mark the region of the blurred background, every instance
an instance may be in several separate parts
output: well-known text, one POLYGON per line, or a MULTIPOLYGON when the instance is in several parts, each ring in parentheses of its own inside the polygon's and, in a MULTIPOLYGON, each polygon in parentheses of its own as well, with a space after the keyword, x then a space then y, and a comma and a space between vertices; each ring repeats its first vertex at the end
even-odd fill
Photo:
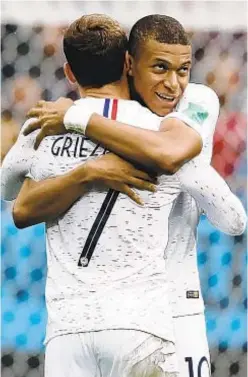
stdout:
MULTIPOLYGON (((246 121, 247 115, 246 100, 247 84, 246 80, 247 64, 247 3, 242 1, 199 2, 177 1, 135 1, 100 1, 96 2, 80 1, 1 1, 2 53, 2 95, 1 160, 13 144, 24 121, 27 110, 41 98, 48 100, 54 100, 61 96, 68 96, 76 100, 77 94, 72 86, 65 79, 62 66, 65 60, 62 49, 63 30, 70 22, 84 14, 91 13, 105 13, 117 19, 125 28, 127 33, 134 22, 146 15, 156 13, 166 14, 177 18, 191 34, 193 49, 193 65, 191 81, 209 85, 217 92, 222 106, 214 140, 214 150, 212 163, 229 184, 246 206, 246 121)), ((11 215, 11 203, 1 202, 2 260, 2 377, 43 377, 44 348, 42 344, 44 337, 46 318, 44 291, 46 271, 44 228, 42 224, 21 231, 15 228, 11 215)), ((206 320, 212 360, 213 377, 246 376, 247 329, 246 324, 247 304, 246 271, 247 267, 246 236, 230 237, 219 232, 210 225, 206 219, 202 218, 199 226, 198 245, 198 261, 204 298, 206 306, 206 320)))

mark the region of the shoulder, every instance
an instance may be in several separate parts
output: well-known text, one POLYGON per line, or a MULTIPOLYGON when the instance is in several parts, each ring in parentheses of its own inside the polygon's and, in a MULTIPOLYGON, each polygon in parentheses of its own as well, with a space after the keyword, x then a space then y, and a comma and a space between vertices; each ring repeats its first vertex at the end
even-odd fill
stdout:
POLYGON ((192 103, 202 107, 210 112, 219 113, 219 100, 217 95, 214 90, 207 86, 202 84, 189 83, 185 91, 181 100, 178 105, 179 108, 183 103, 187 104, 192 103))
POLYGON ((117 120, 139 128, 156 131, 159 129, 162 118, 153 113, 147 108, 143 106, 136 101, 132 100, 119 100, 119 110, 117 116, 117 120))
POLYGON ((214 130, 219 114, 220 109, 218 96, 216 94, 212 89, 205 85, 199 84, 189 83, 180 101, 177 106, 176 111, 183 115, 188 119, 202 127, 203 131, 205 128, 206 133, 210 133, 214 130))
POLYGON ((152 112, 149 108, 144 106, 138 102, 134 100, 126 100, 125 102, 125 106, 131 111, 135 114, 136 112, 137 116, 141 116, 145 118, 151 119, 156 123, 160 123, 163 119, 165 117, 160 117, 160 116, 152 112))
POLYGON ((192 95, 197 94, 205 95, 211 98, 214 98, 218 100, 218 96, 217 95, 213 89, 203 84, 195 83, 189 83, 186 88, 185 92, 184 93, 188 95, 192 95))
POLYGON ((31 147, 33 148, 37 134, 38 134, 39 130, 34 131, 28 135, 26 136, 23 135, 24 131, 29 124, 37 118, 31 118, 24 122, 24 123, 22 126, 16 143, 20 146, 26 147, 27 148, 31 147))
POLYGON ((32 120, 27 120, 22 127, 15 142, 11 147, 5 157, 3 161, 3 166, 14 164, 18 162, 23 163, 26 161, 30 160, 31 156, 35 153, 34 146, 36 136, 39 131, 39 130, 35 131, 30 134, 26 136, 23 135, 23 132, 26 127, 30 122, 32 120))

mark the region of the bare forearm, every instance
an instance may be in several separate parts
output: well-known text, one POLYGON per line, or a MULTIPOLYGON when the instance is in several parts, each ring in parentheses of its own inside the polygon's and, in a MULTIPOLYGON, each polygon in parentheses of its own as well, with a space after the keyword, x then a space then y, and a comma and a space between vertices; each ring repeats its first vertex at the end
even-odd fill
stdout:
POLYGON ((184 129, 172 134, 171 129, 178 126, 178 121, 174 119, 165 121, 171 125, 169 131, 165 130, 161 131, 153 131, 135 127, 106 119, 94 113, 90 119, 86 129, 86 136, 98 143, 102 144, 108 149, 123 157, 140 164, 146 168, 154 170, 160 173, 169 172, 173 173, 187 160, 196 156, 201 150, 201 141, 195 140, 195 131, 186 126, 187 136, 184 129), (192 144, 196 143, 196 147, 192 144))
POLYGON ((160 139, 157 132, 142 129, 130 126, 128 126, 128 132, 126 129, 127 126, 115 121, 111 121, 95 114, 90 119, 86 131, 86 136, 98 143, 103 144, 108 149, 124 157, 139 163, 149 168, 155 169, 158 168, 157 164, 158 156, 157 156, 160 143, 160 139))
POLYGON ((26 181, 19 195, 16 200, 13 210, 13 217, 17 227, 21 228, 48 221, 58 217, 66 211, 77 200, 88 190, 88 184, 91 178, 89 170, 83 166, 82 166, 62 176, 38 182, 31 181, 26 181), (27 185, 31 185, 31 187, 26 191, 27 185))

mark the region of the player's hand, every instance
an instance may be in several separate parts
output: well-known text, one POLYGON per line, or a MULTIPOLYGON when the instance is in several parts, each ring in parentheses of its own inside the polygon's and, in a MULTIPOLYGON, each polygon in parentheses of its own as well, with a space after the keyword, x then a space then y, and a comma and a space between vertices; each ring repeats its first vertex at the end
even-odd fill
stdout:
POLYGON ((156 192, 156 187, 157 179, 151 176, 147 173, 136 168, 130 163, 124 160, 118 156, 112 153, 109 153, 96 159, 90 161, 86 163, 90 165, 91 172, 93 173, 93 182, 100 182, 104 184, 110 188, 125 194, 129 197, 135 202, 140 205, 144 205, 144 204, 141 198, 132 188, 135 188, 152 192, 156 192))
POLYGON ((34 148, 37 149, 41 142, 46 136, 63 134, 68 132, 64 126, 63 122, 64 116, 67 110, 73 105, 73 101, 67 98, 60 97, 56 102, 43 101, 39 101, 36 106, 29 111, 27 115, 30 119, 30 117, 38 118, 31 123, 30 123, 24 131, 25 136, 38 129, 40 129, 40 131, 36 137, 34 148))

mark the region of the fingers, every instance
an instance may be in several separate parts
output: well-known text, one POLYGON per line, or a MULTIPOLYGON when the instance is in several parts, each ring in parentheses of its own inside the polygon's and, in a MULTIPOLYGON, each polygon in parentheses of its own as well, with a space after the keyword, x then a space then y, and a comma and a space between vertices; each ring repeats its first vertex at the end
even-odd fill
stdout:
POLYGON ((132 200, 139 205, 143 207, 144 203, 138 194, 126 184, 124 183, 118 183, 111 181, 105 181, 105 184, 107 184, 107 186, 126 195, 132 200))
POLYGON ((55 113, 57 112, 52 109, 50 109, 42 107, 35 107, 28 111, 27 116, 28 118, 35 117, 41 117, 46 115, 57 114, 55 113))
POLYGON ((148 181, 152 182, 156 184, 157 182, 157 178, 156 176, 152 176, 147 173, 140 170, 135 169, 135 170, 132 175, 134 175, 134 176, 142 179, 148 181))
POLYGON ((44 112, 42 111, 48 110, 52 107, 54 103, 50 101, 39 100, 36 105, 28 111, 27 116, 28 117, 34 117, 39 116, 44 112))
POLYGON ((27 126, 24 131, 23 133, 25 137, 26 136, 36 130, 40 128, 41 127, 40 124, 40 120, 35 120, 27 126))
POLYGON ((121 192, 125 194, 132 200, 139 205, 144 206, 144 203, 138 194, 127 185, 123 185, 123 187, 121 191, 121 192))
POLYGON ((33 107, 48 109, 54 109, 54 103, 58 102, 56 101, 57 102, 51 101, 39 100, 41 101, 38 101, 36 105, 33 107))
POLYGON ((146 190, 152 192, 156 192, 156 185, 147 181, 134 177, 128 177, 128 184, 130 184, 136 188, 143 190, 146 190))
POLYGON ((41 142, 47 135, 45 130, 44 128, 42 129, 41 130, 36 137, 34 147, 35 150, 37 150, 41 142))
POLYGON ((26 136, 32 132, 40 128, 42 128, 50 122, 48 121, 52 121, 52 120, 51 116, 43 116, 31 122, 25 129, 23 133, 25 137, 26 136))

